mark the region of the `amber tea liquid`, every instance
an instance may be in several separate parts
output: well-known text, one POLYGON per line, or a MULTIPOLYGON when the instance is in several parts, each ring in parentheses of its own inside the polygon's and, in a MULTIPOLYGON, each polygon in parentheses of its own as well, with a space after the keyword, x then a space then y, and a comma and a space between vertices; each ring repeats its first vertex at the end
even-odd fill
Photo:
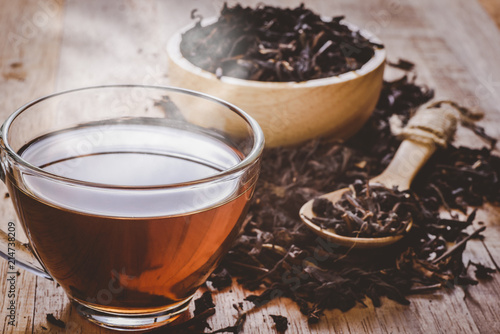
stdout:
POLYGON ((133 313, 157 312, 189 298, 206 279, 228 248, 239 227, 255 182, 250 182, 242 187, 241 180, 233 179, 217 185, 195 185, 191 188, 153 189, 154 186, 190 181, 214 175, 240 162, 242 154, 216 138, 203 133, 162 126, 117 123, 81 127, 47 135, 27 144, 19 153, 25 160, 51 173, 86 182, 111 184, 106 188, 82 186, 77 187, 27 174, 14 175, 7 173, 7 183, 21 221, 40 259, 50 274, 73 298, 102 311, 133 313), (133 190, 134 186, 151 188, 133 190))

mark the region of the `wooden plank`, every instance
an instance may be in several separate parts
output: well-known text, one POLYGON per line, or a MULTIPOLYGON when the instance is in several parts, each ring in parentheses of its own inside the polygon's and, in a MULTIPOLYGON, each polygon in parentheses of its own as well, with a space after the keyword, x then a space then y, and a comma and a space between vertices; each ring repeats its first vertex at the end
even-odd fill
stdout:
MULTIPOLYGON (((422 5, 435 6, 434 10, 425 11, 426 17, 433 31, 433 36, 445 36, 439 42, 441 46, 431 50, 430 54, 425 52, 425 64, 432 66, 433 77, 438 79, 436 87, 442 92, 471 109, 481 110, 485 111, 485 118, 480 124, 486 128, 488 133, 496 138, 500 138, 500 113, 498 107, 500 103, 500 69, 494 65, 500 54, 500 37, 494 22, 487 15, 483 8, 470 1, 445 1, 435 2, 429 1, 422 5)), ((493 311, 489 305, 499 305, 498 297, 493 291, 499 291, 500 280, 497 274, 491 281, 484 282, 478 287, 471 287, 465 301, 469 313, 480 332, 485 333, 494 328, 498 328, 499 320, 498 312, 493 311)), ((498 256, 500 252, 498 242, 500 235, 499 223, 500 211, 498 207, 487 206, 478 213, 478 219, 483 220, 488 227, 485 233, 486 237, 485 243, 493 254, 498 256)), ((488 256, 480 243, 476 241, 471 241, 465 254, 474 261, 484 263, 492 267, 492 263, 488 260, 488 256)), ((483 142, 476 140, 470 131, 462 131, 456 136, 460 139, 456 143, 470 146, 484 146, 483 142)), ((426 47, 424 42, 421 47, 426 47)))
POLYGON ((168 38, 162 32, 174 29, 171 25, 176 20, 167 20, 168 6, 162 1, 95 1, 85 1, 69 0, 66 4, 64 23, 64 30, 59 67, 57 90, 63 90, 91 85, 129 83, 157 85, 166 84, 167 65, 165 59, 164 48, 168 38))
MULTIPOLYGON (((30 100, 49 93, 53 91, 60 45, 62 14, 62 5, 55 0, 41 0, 39 1, 2 1, 0 5, 0 63, 0 89, 3 97, 0 102, 0 119, 4 119, 18 107, 30 100)), ((16 279, 16 296, 15 300, 17 309, 16 326, 9 326, 5 320, 0 327, 3 333, 31 332, 33 328, 37 279, 34 275, 19 268, 20 275, 16 279)), ((0 188, 0 227, 4 228, 8 221, 17 221, 10 199, 3 199, 7 188, 1 183, 0 188)), ((0 283, 1 298, 0 303, 0 318, 4 319, 8 315, 7 311, 8 295, 3 293, 7 290, 6 280, 2 279, 0 283)), ((7 270, 6 261, 2 261, 0 265, 0 277, 7 278, 7 270)), ((15 233, 24 239, 21 227, 18 223, 15 233)))
MULTIPOLYGON (((462 77, 453 77, 449 73, 461 72, 453 68, 448 70, 448 76, 453 81, 442 88, 455 89, 457 94, 456 98, 471 108, 477 108, 486 112, 485 118, 482 124, 488 127, 489 133, 496 138, 500 138, 500 128, 488 125, 495 123, 500 123, 500 114, 498 107, 500 100, 500 68, 496 65, 500 51, 500 37, 494 21, 490 19, 484 9, 474 2, 463 0, 458 1, 442 1, 438 2, 428 1, 426 5, 435 6, 435 10, 425 12, 434 35, 441 36, 446 36, 444 40, 447 47, 454 56, 456 66, 463 71, 467 71, 467 75, 462 77)), ((443 65, 449 63, 447 59, 440 61, 443 65)), ((443 58, 449 54, 442 54, 443 58)), ((440 73, 443 77, 446 73, 440 73)))
MULTIPOLYGON (((464 297, 464 300, 481 333, 487 333, 493 329, 500 329, 500 316, 498 309, 500 304, 498 296, 498 291, 500 291, 500 281, 498 274, 489 279, 481 279, 479 286, 470 287, 464 297)), ((490 268, 495 268, 496 265, 500 265, 500 212, 498 207, 487 204, 477 215, 477 222, 483 221, 488 227, 484 234, 486 237, 483 242, 476 240, 472 241, 468 244, 467 251, 464 255, 464 260, 467 264, 470 261, 482 264, 490 268)), ((474 270, 473 266, 468 272, 473 278, 475 275, 474 270)))

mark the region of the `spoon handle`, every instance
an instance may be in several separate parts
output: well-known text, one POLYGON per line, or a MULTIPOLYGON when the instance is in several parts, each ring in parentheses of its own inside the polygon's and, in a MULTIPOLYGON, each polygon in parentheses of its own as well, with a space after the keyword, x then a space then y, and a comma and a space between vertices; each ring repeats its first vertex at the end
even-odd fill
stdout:
POLYGON ((387 187, 398 186, 399 190, 408 190, 412 181, 420 169, 427 161, 436 149, 436 145, 432 143, 425 143, 414 141, 407 139, 401 143, 393 159, 385 170, 384 172, 370 180, 370 182, 377 183, 381 183, 387 187))
POLYGON ((399 190, 405 190, 409 189, 412 181, 420 169, 435 151, 437 145, 446 146, 452 139, 456 130, 458 120, 457 111, 449 105, 438 107, 421 107, 410 120, 407 125, 400 134, 406 139, 402 142, 390 164, 383 173, 370 181, 381 183, 387 187, 398 186, 399 190))

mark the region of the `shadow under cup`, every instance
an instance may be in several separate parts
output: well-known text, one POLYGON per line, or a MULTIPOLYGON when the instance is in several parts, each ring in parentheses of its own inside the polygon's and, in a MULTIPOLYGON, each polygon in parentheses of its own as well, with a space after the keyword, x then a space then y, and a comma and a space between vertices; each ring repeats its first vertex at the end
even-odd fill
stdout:
POLYGON ((147 86, 100 86, 70 91, 49 96, 28 104, 9 117, 2 129, 2 165, 7 185, 20 220, 36 255, 49 275, 57 281, 75 303, 80 314, 101 326, 124 330, 148 329, 170 322, 186 309, 196 290, 203 284, 237 236, 257 180, 264 141, 262 132, 255 121, 239 109, 215 98, 183 89, 147 86))

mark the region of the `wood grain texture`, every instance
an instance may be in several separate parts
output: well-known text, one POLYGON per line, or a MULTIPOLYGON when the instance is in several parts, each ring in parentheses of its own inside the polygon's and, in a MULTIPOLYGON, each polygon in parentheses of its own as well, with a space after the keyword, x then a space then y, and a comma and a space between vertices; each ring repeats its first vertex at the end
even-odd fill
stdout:
MULTIPOLYGON (((3 1, 0 5, 0 20, 2 27, 0 31, 0 90, 2 98, 0 102, 0 113, 2 121, 10 114, 27 101, 52 92, 55 88, 54 84, 56 76, 62 28, 62 4, 55 1, 23 1, 15 2, 3 1)), ((5 317, 8 313, 6 309, 9 301, 7 293, 7 271, 6 261, 1 261, 0 266, 0 297, 0 313, 2 321, 0 328, 3 333, 33 332, 37 304, 36 285, 40 279, 22 269, 18 270, 20 274, 16 281, 16 290, 17 323, 16 327, 9 326, 5 317)), ((4 195, 7 191, 5 185, 1 182, 0 189, 0 227, 4 228, 9 221, 18 222, 9 199, 5 199, 4 195)), ((18 223, 15 232, 22 240, 27 241, 18 223)))
MULTIPOLYGON (((127 83, 168 84, 166 44, 173 32, 188 23, 191 9, 196 8, 205 16, 214 16, 225 1, 186 0, 181 2, 154 0, 119 0, 97 1, 28 0, 16 1, 0 0, 0 117, 2 121, 19 106, 32 99, 52 91, 104 83, 127 83)), ((374 33, 384 41, 390 61, 403 58, 416 62, 419 82, 436 89, 437 98, 448 98, 485 112, 485 119, 481 123, 491 135, 500 139, 500 67, 497 62, 500 57, 499 5, 497 0, 479 0, 383 0, 363 1, 342 0, 334 1, 308 0, 307 6, 327 16, 345 14, 351 22, 374 33), (492 20, 487 11, 498 21, 492 20)), ((288 333, 500 333, 500 279, 498 273, 494 278, 466 290, 456 288, 423 295, 413 295, 409 307, 384 299, 382 307, 374 308, 369 301, 345 313, 336 310, 327 312, 319 324, 308 326, 305 318, 290 300, 278 299, 249 316, 244 333, 274 333, 272 314, 286 315, 290 322, 288 333)), ((21 269, 17 281, 17 327, 8 326, 5 321, 7 302, 6 266, 4 260, 0 264, 0 330, 6 333, 114 333, 86 322, 78 315, 61 289, 53 282, 37 278, 21 269), (46 321, 47 312, 67 322, 66 330, 58 328, 46 321)), ((230 289, 214 294, 217 313, 208 320, 213 329, 232 325, 238 312, 231 305, 240 302, 248 293, 235 284, 230 289)), ((496 262, 500 265, 500 213, 498 207, 487 205, 479 211, 478 217, 487 227, 484 243, 496 262)), ((494 266, 482 241, 471 240, 464 255, 470 260, 494 266)), ((0 227, 4 227, 8 221, 17 221, 9 199, 0 199, 0 227)), ((485 144, 467 130, 459 129, 456 143, 479 147, 485 144)), ((287 6, 298 6, 301 0, 285 2, 287 6)), ((284 5, 279 0, 268 0, 267 4, 284 5)), ((242 3, 254 5, 261 1, 253 0, 242 3)), ((0 198, 6 190, 0 184, 0 198)), ((249 302, 242 302, 245 309, 250 307, 249 302)))
POLYGON ((495 22, 500 29, 500 2, 496 0, 479 0, 479 1, 483 6, 485 9, 495 22))

